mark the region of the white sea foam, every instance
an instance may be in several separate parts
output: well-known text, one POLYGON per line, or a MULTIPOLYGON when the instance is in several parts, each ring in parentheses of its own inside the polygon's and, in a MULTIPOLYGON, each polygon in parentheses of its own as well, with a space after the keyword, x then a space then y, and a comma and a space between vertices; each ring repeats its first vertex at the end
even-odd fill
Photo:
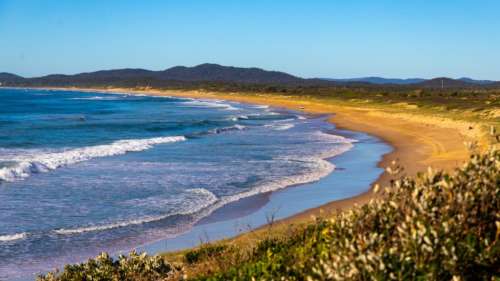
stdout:
POLYGON ((317 131, 312 134, 313 137, 318 139, 321 140, 326 140, 330 142, 337 143, 354 143, 358 141, 354 139, 351 139, 341 136, 323 132, 321 131, 317 131))
MULTIPOLYGON (((185 203, 174 212, 163 215, 155 216, 149 216, 136 219, 122 221, 106 224, 81 227, 66 229, 58 229, 53 231, 56 233, 62 235, 68 235, 108 230, 136 225, 144 224, 159 221, 175 215, 188 215, 196 213, 203 209, 208 207, 217 201, 217 197, 211 192, 202 188, 198 188, 196 189, 189 189, 187 190, 177 198, 172 200, 166 200, 163 204, 174 204, 179 205, 179 203, 185 203)), ((147 203, 148 200, 131 200, 128 203, 142 204, 147 203)))
POLYGON ((212 129, 208 131, 211 134, 219 134, 224 132, 233 131, 238 131, 245 130, 247 127, 243 125, 237 124, 235 124, 235 125, 227 127, 219 128, 212 129))
POLYGON ((117 100, 120 98, 109 96, 105 97, 101 96, 93 96, 91 97, 83 97, 69 98, 72 100, 117 100))
POLYGON ((285 188, 291 186, 313 182, 318 180, 326 176, 332 172, 336 168, 333 164, 325 160, 318 158, 311 158, 293 159, 291 158, 287 161, 298 161, 307 162, 309 165, 314 166, 314 172, 310 172, 303 174, 295 175, 272 181, 245 192, 223 198, 222 197, 219 203, 221 206, 247 197, 262 193, 270 192, 285 188))
MULTIPOLYGON (((231 116, 226 119, 227 120, 233 121, 244 120, 248 120, 249 118, 249 116, 247 115, 241 115, 237 116, 231 116)), ((256 116, 258 115, 253 115, 256 116)))
POLYGON ((11 159, 17 163, 12 166, 0 168, 0 181, 11 181, 28 177, 34 173, 46 172, 64 166, 96 158, 105 157, 124 154, 128 152, 134 152, 146 150, 151 148, 155 145, 186 140, 185 136, 170 136, 168 137, 160 137, 145 139, 133 139, 116 141, 110 144, 100 145, 71 149, 60 152, 41 153, 18 158, 19 159, 11 159))
POLYGON ((288 119, 277 120, 273 122, 279 123, 288 122, 295 121, 295 119, 291 118, 286 118, 288 119))
POLYGON ((228 110, 237 110, 239 109, 235 107, 230 104, 217 100, 205 100, 189 99, 188 101, 182 102, 182 104, 197 107, 203 107, 216 108, 228 110))
POLYGON ((271 106, 265 105, 254 105, 251 107, 258 109, 267 109, 271 106))
POLYGON ((233 126, 235 127, 233 128, 236 128, 238 130, 242 130, 246 129, 246 126, 237 124, 233 126))
POLYGON ((198 219, 200 219, 209 215, 214 211, 223 206, 242 199, 259 194, 276 191, 287 187, 314 182, 319 180, 334 171, 335 165, 325 159, 327 159, 339 155, 351 149, 353 145, 348 139, 344 138, 346 140, 345 144, 339 145, 329 151, 315 157, 295 158, 281 158, 282 161, 298 161, 309 166, 309 172, 302 174, 294 175, 276 180, 271 181, 244 192, 233 195, 220 198, 216 203, 199 214, 198 219))
POLYGON ((19 233, 7 235, 0 235, 0 242, 7 242, 24 239, 27 237, 27 233, 25 232, 21 233, 19 233))
POLYGON ((283 124, 279 123, 276 123, 272 124, 268 124, 264 126, 270 128, 274 130, 281 131, 288 130, 296 126, 294 125, 296 124, 289 123, 285 123, 283 124))

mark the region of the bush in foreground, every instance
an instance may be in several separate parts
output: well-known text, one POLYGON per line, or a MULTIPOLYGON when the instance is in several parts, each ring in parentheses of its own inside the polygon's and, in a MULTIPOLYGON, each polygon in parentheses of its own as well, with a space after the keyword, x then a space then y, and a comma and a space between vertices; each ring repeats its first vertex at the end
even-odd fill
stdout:
POLYGON ((44 276, 39 276, 36 281, 133 281, 151 281, 166 277, 173 271, 173 267, 159 256, 148 256, 144 253, 139 255, 135 252, 132 252, 127 256, 120 255, 117 260, 112 259, 107 253, 103 253, 94 259, 91 259, 84 263, 73 265, 65 265, 63 272, 51 272, 44 276))

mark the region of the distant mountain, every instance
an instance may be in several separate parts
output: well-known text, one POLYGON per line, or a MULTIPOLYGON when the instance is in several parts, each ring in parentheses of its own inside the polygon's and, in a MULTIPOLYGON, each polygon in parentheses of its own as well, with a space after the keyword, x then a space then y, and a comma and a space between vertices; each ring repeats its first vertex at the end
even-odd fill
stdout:
POLYGON ((225 66, 214 64, 202 64, 193 67, 177 66, 161 71, 153 71, 142 69, 125 69, 107 70, 69 75, 56 74, 32 78, 23 78, 19 76, 7 75, 0 76, 0 82, 4 82, 4 84, 17 84, 22 82, 23 84, 64 86, 68 85, 111 84, 136 83, 157 84, 166 85, 168 81, 185 82, 224 82, 237 83, 260 84, 300 84, 323 83, 325 81, 310 79, 304 79, 283 72, 273 71, 268 71, 257 68, 245 68, 225 66))
POLYGON ((500 81, 498 81, 493 83, 486 85, 490 87, 500 88, 500 81))
POLYGON ((362 83, 368 83, 382 85, 390 84, 397 85, 411 85, 415 84, 426 85, 436 85, 440 87, 440 83, 434 81, 432 80, 439 79, 445 79, 450 83, 446 83, 447 85, 451 85, 455 87, 460 85, 464 86, 481 85, 491 85, 497 81, 489 80, 477 80, 465 77, 457 79, 445 78, 424 79, 420 78, 416 78, 402 79, 394 78, 372 77, 364 77, 360 78, 335 79, 329 78, 321 78, 328 81, 332 81, 340 83, 351 83, 355 82, 362 83), (460 83, 462 82, 467 84, 460 83))
POLYGON ((19 81, 24 79, 23 77, 13 74, 4 72, 0 72, 0 82, 5 81, 19 81))
POLYGON ((144 69, 130 68, 80 73, 72 75, 54 74, 40 77, 26 78, 11 73, 0 73, 0 83, 4 86, 77 86, 81 87, 104 86, 129 87, 145 86, 160 87, 196 87, 201 83, 215 83, 252 84, 298 86, 333 86, 340 85, 344 86, 357 85, 396 85, 414 87, 431 87, 436 88, 447 87, 476 87, 481 86, 496 87, 498 82, 486 80, 476 80, 469 78, 452 79, 448 78, 423 79, 419 78, 401 79, 393 78, 371 77, 344 79, 333 79, 329 78, 317 79, 305 79, 282 72, 265 70, 258 68, 247 68, 227 66, 205 63, 193 67, 177 66, 159 71, 153 71, 144 69))
POLYGON ((477 80, 465 77, 457 79, 458 80, 469 83, 474 84, 483 85, 487 85, 491 84, 496 83, 496 81, 488 80, 477 80))
POLYGON ((162 79, 184 81, 214 81, 229 82, 244 83, 267 84, 284 84, 304 82, 306 80, 283 72, 273 71, 268 71, 258 68, 247 68, 224 66, 216 64, 202 64, 194 67, 189 67, 179 66, 168 69, 157 74, 162 79))
POLYGON ((381 84, 386 84, 405 85, 419 83, 425 81, 425 79, 417 78, 402 79, 394 78, 371 77, 364 77, 360 78, 355 78, 339 79, 327 78, 323 78, 324 80, 342 83, 347 83, 358 82, 362 83, 381 84))
POLYGON ((471 83, 463 81, 458 79, 454 79, 443 77, 438 77, 440 78, 435 78, 418 83, 414 84, 413 85, 421 87, 434 88, 465 88, 481 86, 479 84, 471 83))

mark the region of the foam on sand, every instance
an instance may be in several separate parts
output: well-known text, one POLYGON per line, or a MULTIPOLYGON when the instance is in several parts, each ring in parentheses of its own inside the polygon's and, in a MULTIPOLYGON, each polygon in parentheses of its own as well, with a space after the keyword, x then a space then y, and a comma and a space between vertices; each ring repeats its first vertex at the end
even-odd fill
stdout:
POLYGON ((155 145, 183 141, 187 139, 183 136, 170 136, 166 137, 158 137, 146 139, 138 139, 122 140, 116 141, 110 144, 91 146, 71 149, 60 152, 42 152, 33 155, 12 160, 17 163, 12 166, 0 168, 0 181, 12 181, 26 178, 35 173, 45 172, 56 169, 60 167, 97 158, 124 154, 128 152, 136 152, 146 150, 151 148, 155 145))

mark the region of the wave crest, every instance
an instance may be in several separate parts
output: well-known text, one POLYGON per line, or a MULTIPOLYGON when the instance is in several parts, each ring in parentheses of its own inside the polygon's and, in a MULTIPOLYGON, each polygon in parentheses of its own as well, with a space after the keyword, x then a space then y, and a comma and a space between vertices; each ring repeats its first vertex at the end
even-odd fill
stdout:
POLYGON ((241 125, 237 124, 232 126, 219 128, 212 129, 207 132, 210 134, 219 134, 224 132, 233 131, 239 131, 244 130, 248 127, 241 125))
POLYGON ((23 179, 28 177, 34 173, 46 172, 64 166, 97 158, 124 154, 128 152, 136 152, 146 150, 151 148, 155 145, 186 140, 185 136, 171 136, 167 137, 159 137, 144 139, 118 140, 110 144, 92 146, 66 150, 67 151, 57 152, 36 154, 26 159, 13 159, 17 163, 9 167, 4 167, 0 169, 0 181, 13 181, 17 179, 23 179))
POLYGON ((277 131, 283 131, 291 129, 291 128, 295 127, 295 124, 291 123, 286 123, 282 124, 278 123, 273 123, 275 124, 271 124, 265 125, 265 127, 270 128, 277 131))
POLYGON ((176 201, 189 201, 189 204, 184 204, 184 206, 176 212, 162 215, 145 217, 129 220, 100 225, 94 225, 83 227, 67 229, 60 229, 54 230, 54 233, 62 235, 67 235, 78 234, 88 232, 92 232, 101 231, 143 224, 150 223, 162 220, 175 215, 188 215, 196 213, 214 204, 219 199, 211 192, 202 188, 198 188, 194 189, 186 189, 181 198, 177 198, 176 201))
POLYGON ((235 107, 232 105, 223 101, 218 100, 214 100, 194 99, 186 99, 189 101, 185 101, 180 104, 185 105, 186 105, 190 107, 198 107, 211 108, 229 110, 239 110, 239 108, 235 107))
POLYGON ((7 235, 0 235, 0 242, 7 242, 24 239, 27 237, 27 233, 25 232, 21 232, 23 233, 19 233, 7 235))

